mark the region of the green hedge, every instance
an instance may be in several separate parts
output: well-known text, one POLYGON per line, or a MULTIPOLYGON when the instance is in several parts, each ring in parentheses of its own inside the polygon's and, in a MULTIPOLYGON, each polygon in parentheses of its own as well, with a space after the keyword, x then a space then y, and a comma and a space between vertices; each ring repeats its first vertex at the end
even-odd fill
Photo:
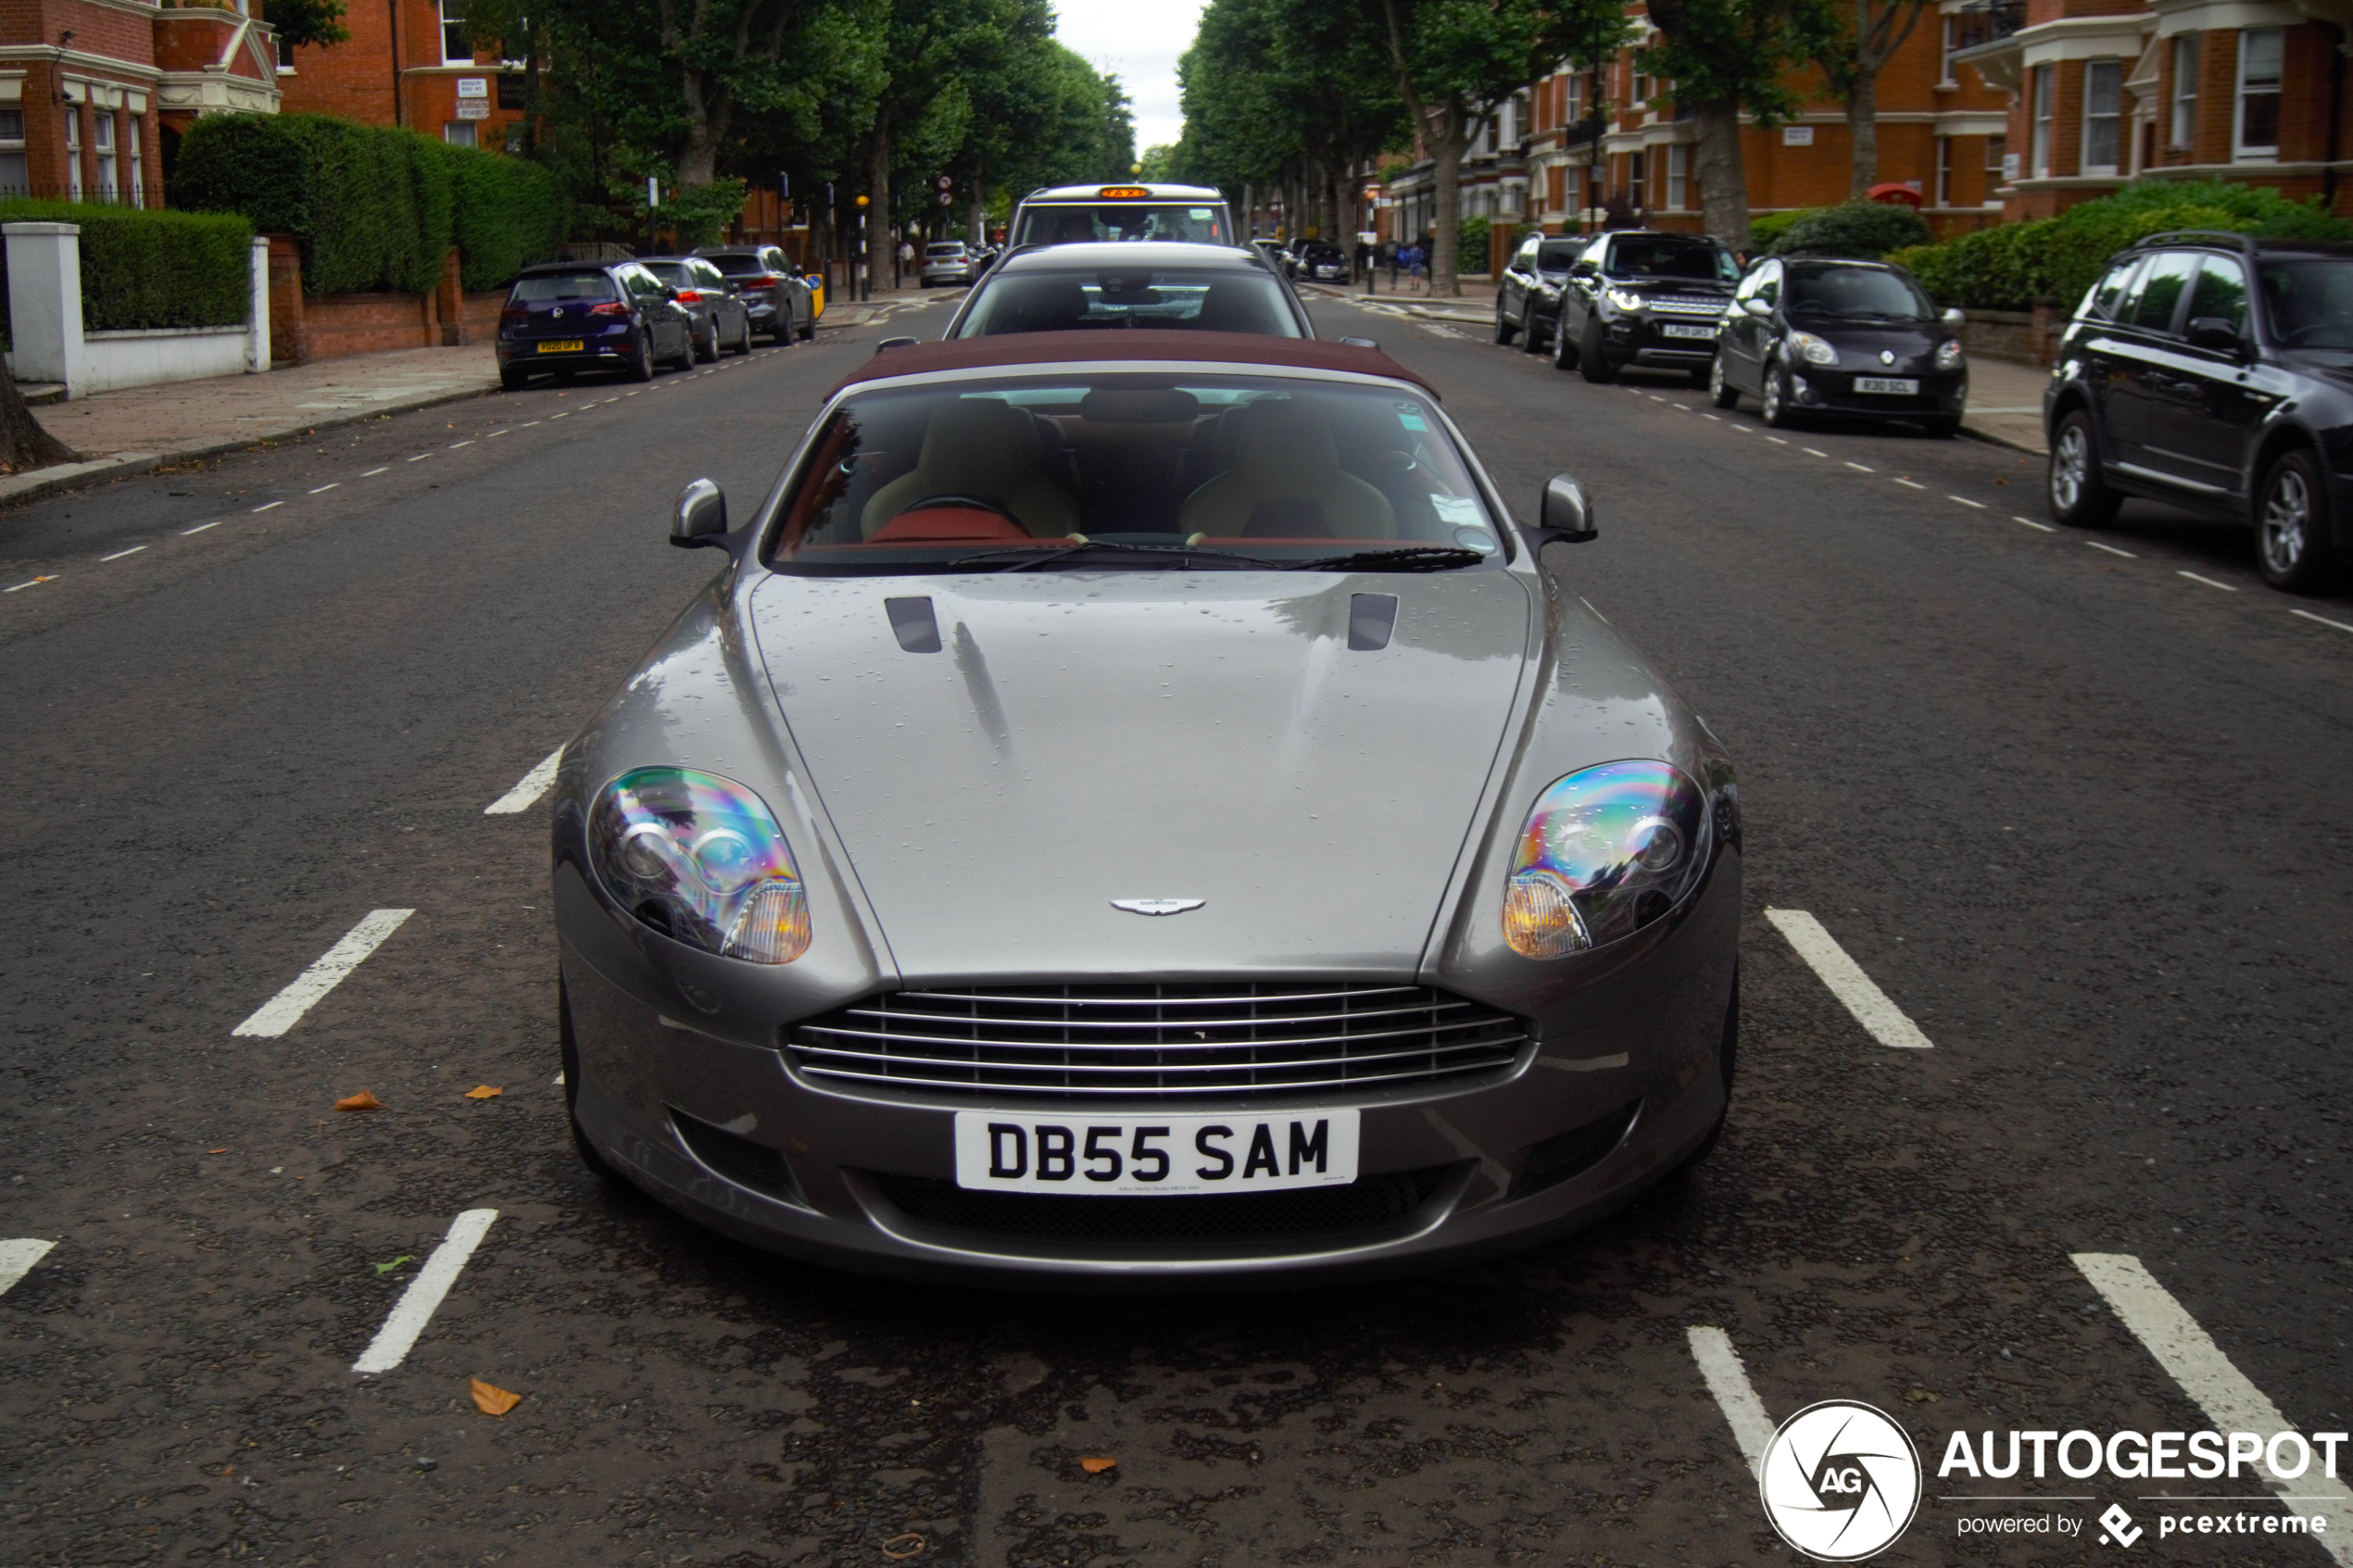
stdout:
POLYGON ((1458 273, 1485 273, 1490 266, 1489 246, 1492 223, 1489 217, 1482 215, 1465 218, 1459 221, 1457 232, 1456 265, 1458 273))
POLYGON ((1751 254, 1759 256, 1769 253, 1773 245, 1786 230, 1797 222, 1830 209, 1817 207, 1771 212, 1753 218, 1751 223, 1751 254))
MULTIPOLYGON (((1901 248, 1928 243, 1933 236, 1917 211, 1908 205, 1873 202, 1851 202, 1841 206, 1804 212, 1778 228, 1769 244, 1760 246, 1760 254, 1782 256, 1812 255, 1876 259, 1901 248)), ((1752 244, 1756 244, 1755 225, 1752 223, 1752 244)))
POLYGON ((570 211, 559 180, 550 171, 521 159, 445 144, 404 129, 363 125, 323 116, 208 116, 185 133, 175 168, 171 199, 182 207, 241 213, 260 232, 290 233, 302 245, 305 293, 321 295, 378 290, 425 293, 438 285, 445 256, 454 245, 460 252, 465 288, 482 290, 503 285, 522 266, 551 256, 565 234, 570 211))
MULTIPOLYGON (((70 222, 79 225, 84 331, 244 325, 250 318, 252 225, 237 215, 189 213, 19 198, 0 201, 0 221, 70 222)), ((5 251, 0 249, 0 313, 6 309, 5 251)))
POLYGON ((2179 229, 2207 229, 2273 238, 2353 239, 2353 226, 2311 204, 2290 200, 2274 189, 2217 181, 2197 182, 2141 179, 2108 197, 2078 205, 2055 218, 1998 225, 1944 242, 1899 251, 1889 258, 1909 268, 1939 303, 1969 308, 2025 310, 2043 298, 2073 307, 2097 280, 2116 252, 2151 234, 2179 229))

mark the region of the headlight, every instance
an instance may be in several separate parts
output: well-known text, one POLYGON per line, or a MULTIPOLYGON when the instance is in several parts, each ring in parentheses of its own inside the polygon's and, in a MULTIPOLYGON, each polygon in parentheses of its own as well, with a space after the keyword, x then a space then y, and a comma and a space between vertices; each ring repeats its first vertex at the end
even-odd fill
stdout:
POLYGON ((1640 311, 1646 302, 1643 296, 1627 290, 1613 287, 1606 291, 1606 297, 1612 306, 1623 311, 1640 311))
POLYGON ((1829 366, 1838 364, 1838 356, 1834 347, 1826 340, 1807 332, 1793 332, 1786 340, 1790 352, 1801 355, 1809 363, 1829 366))
POLYGON ((1940 370, 1955 370, 1963 368, 1965 358, 1962 345, 1958 339, 1944 341, 1936 350, 1934 359, 1935 368, 1940 370))
POLYGON ((753 792, 724 777, 689 770, 664 767, 633 770, 608 784, 596 804, 589 825, 589 847, 595 869, 610 893, 640 921, 675 939, 715 954, 767 964, 786 964, 804 953, 812 937, 807 898, 785 837, 769 809, 753 792))
POLYGON ((1660 761, 1619 761, 1591 768, 1554 782, 1539 796, 1520 833, 1504 901, 1502 929, 1512 950, 1530 959, 1556 959, 1620 939, 1667 912, 1692 889, 1707 859, 1707 813, 1700 789, 1680 770, 1660 761))

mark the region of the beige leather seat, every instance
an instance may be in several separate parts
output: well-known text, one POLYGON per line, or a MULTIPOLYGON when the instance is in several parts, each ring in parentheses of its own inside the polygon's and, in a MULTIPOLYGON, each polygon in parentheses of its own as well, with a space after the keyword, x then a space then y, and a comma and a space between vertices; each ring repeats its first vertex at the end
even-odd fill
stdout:
POLYGON ((1232 455, 1230 468, 1197 489, 1186 501, 1178 521, 1181 533, 1230 538, 1250 535, 1254 520, 1259 536, 1322 536, 1319 527, 1335 538, 1395 538, 1394 509, 1378 489, 1341 470, 1328 421, 1321 412, 1281 401, 1261 401, 1229 412, 1222 436, 1232 455))
POLYGON ((970 495, 1003 507, 1035 537, 1057 537, 1077 531, 1080 514, 1073 497, 1030 468, 1039 448, 1039 435, 1028 413, 996 398, 957 398, 940 405, 930 419, 916 468, 882 486, 867 502, 861 516, 862 536, 871 538, 900 512, 921 500, 939 495, 970 495))

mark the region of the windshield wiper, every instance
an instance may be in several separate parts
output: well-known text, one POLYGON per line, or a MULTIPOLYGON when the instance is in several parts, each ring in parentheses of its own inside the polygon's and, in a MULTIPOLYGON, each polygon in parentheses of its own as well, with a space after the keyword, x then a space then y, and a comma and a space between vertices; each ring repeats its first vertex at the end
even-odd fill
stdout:
POLYGON ((1279 571, 1329 571, 1380 570, 1412 571, 1430 571, 1451 570, 1478 563, 1489 558, 1491 553, 1453 546, 1413 546, 1366 551, 1279 564, 1279 571))
POLYGON ((1114 554, 1132 553, 1160 555, 1173 554, 1224 567, 1248 567, 1257 564, 1253 558, 1189 546, 1083 540, 1073 543, 1038 546, 975 553, 942 565, 941 571, 955 571, 972 563, 1012 559, 1009 564, 995 569, 1001 572, 1025 571, 1088 551, 1114 554))

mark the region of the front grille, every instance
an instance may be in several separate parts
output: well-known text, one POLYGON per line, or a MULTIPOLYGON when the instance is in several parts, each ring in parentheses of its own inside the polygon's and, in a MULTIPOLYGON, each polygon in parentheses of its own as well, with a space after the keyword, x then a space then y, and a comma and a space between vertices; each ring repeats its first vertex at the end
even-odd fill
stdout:
POLYGON ((1669 313, 1692 315, 1721 315, 1729 301, 1721 296, 1651 296, 1646 303, 1655 309, 1669 313))
POLYGON ((873 1177, 883 1195, 910 1218, 938 1227, 999 1236, 1079 1241, 1206 1242, 1319 1236, 1396 1228, 1430 1198, 1449 1168, 1436 1168, 1363 1177, 1352 1184, 1259 1194, 1110 1197, 1064 1196, 966 1190, 947 1180, 886 1175, 873 1177))
POLYGON ((1516 1017, 1435 989, 1410 985, 1212 981, 996 986, 883 994, 790 1027, 786 1046, 794 1067, 807 1077, 920 1090, 1066 1097, 1094 1096, 1197 1097, 1292 1092, 1451 1080, 1510 1066, 1527 1035, 1516 1017))

